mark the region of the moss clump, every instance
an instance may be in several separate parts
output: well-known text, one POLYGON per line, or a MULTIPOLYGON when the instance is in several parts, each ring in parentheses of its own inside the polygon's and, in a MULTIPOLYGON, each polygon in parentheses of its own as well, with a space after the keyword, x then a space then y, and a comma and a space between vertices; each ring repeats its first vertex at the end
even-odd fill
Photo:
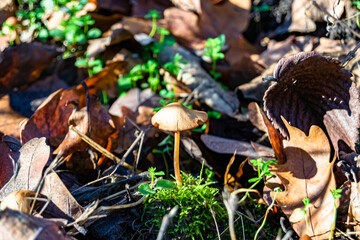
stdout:
POLYGON ((217 223, 221 229, 219 231, 223 230, 227 225, 227 213, 225 207, 222 202, 217 200, 219 189, 211 187, 209 186, 215 182, 209 180, 209 177, 205 179, 200 176, 199 177, 195 177, 190 174, 182 173, 183 185, 171 190, 159 190, 154 194, 148 196, 144 205, 144 213, 143 217, 148 227, 153 227, 157 232, 160 228, 163 216, 169 212, 174 206, 178 206, 179 210, 168 229, 167 228, 167 233, 171 239, 178 237, 190 239, 213 239, 217 237, 217 232, 213 214, 214 213, 217 223))

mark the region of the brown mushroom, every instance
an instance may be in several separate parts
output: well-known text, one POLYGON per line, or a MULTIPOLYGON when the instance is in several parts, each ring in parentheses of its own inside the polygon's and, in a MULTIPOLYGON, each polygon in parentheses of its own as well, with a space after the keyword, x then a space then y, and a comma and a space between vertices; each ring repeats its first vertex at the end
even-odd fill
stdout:
POLYGON ((180 177, 179 156, 180 132, 183 131, 192 129, 197 127, 207 121, 208 116, 206 112, 188 109, 179 102, 175 102, 165 106, 153 116, 151 121, 153 125, 161 130, 174 132, 174 167, 175 177, 178 185, 182 185, 181 175, 180 177))

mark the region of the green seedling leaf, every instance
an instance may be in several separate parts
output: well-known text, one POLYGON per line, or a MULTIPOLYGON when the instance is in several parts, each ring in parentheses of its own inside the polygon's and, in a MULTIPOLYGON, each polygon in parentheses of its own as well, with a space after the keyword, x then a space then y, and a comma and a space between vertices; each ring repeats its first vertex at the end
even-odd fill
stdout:
POLYGON ((170 33, 167 29, 163 28, 158 28, 157 31, 159 34, 164 35, 169 35, 170 33))
POLYGON ((43 28, 39 31, 39 33, 38 37, 41 39, 47 39, 49 36, 49 31, 48 33, 47 29, 43 28))
POLYGON ((154 194, 157 192, 153 189, 152 189, 148 183, 143 183, 139 185, 138 190, 142 195, 149 195, 154 194))
POLYGON ((161 89, 163 90, 160 90, 159 94, 161 97, 171 99, 175 97, 175 93, 173 91, 169 91, 165 89, 161 89))
POLYGON ((220 113, 216 111, 207 111, 207 113, 209 118, 220 119, 221 117, 221 113, 220 113))
POLYGON ((57 29, 52 29, 49 31, 49 35, 54 38, 64 38, 65 34, 63 30, 57 29))
POLYGON ((102 60, 98 59, 92 59, 88 61, 88 65, 89 67, 100 66, 102 65, 102 60))
POLYGON ((154 175, 157 176, 163 176, 166 174, 162 171, 157 171, 159 172, 155 172, 154 175))
POLYGON ((100 37, 102 33, 100 29, 96 28, 93 28, 89 30, 87 34, 87 37, 90 39, 92 39, 100 37))
POLYGON ((87 63, 87 59, 78 59, 77 61, 76 59, 75 66, 78 67, 87 67, 88 61, 87 63))
POLYGON ((149 19, 160 19, 161 17, 160 12, 156 10, 150 10, 144 17, 144 18, 149 19))
POLYGON ((87 40, 87 39, 84 33, 79 33, 81 34, 77 34, 76 37, 76 43, 80 44, 84 44, 87 40))
POLYGON ((176 43, 176 39, 172 36, 166 36, 163 43, 165 46, 172 46, 176 43))
POLYGON ((175 188, 176 187, 176 183, 172 182, 173 181, 163 179, 159 179, 156 183, 156 185, 155 189, 158 190, 156 189, 161 189, 170 190, 175 188))
POLYGON ((261 180, 261 178, 252 178, 247 181, 250 183, 256 182, 261 180))
POLYGON ((101 72, 103 69, 104 68, 100 65, 96 66, 95 65, 92 69, 94 75, 95 74, 101 72))

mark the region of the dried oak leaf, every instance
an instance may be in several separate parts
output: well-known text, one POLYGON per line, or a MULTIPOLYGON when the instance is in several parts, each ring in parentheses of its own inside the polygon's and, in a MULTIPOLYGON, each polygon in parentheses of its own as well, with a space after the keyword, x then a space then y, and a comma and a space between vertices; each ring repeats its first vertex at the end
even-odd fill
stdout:
POLYGON ((41 179, 43 170, 46 164, 50 158, 50 147, 45 143, 46 139, 44 138, 34 138, 23 145, 19 151, 17 162, 19 164, 19 168, 16 175, 0 190, 0 199, 13 192, 19 190, 30 190, 35 191, 37 186, 41 179))
POLYGON ((46 137, 50 144, 54 146, 58 146, 62 141, 64 137, 67 132, 68 128, 67 122, 75 106, 72 103, 78 104, 78 107, 82 108, 85 104, 81 96, 84 93, 77 89, 73 89, 67 90, 60 89, 49 96, 38 108, 34 114, 30 117, 28 121, 23 124, 21 128, 21 140, 23 144, 35 137, 46 137))
POLYGON ((9 209, 5 209, 4 211, 0 211, 0 225, 1 239, 14 240, 38 239, 59 240, 71 239, 70 237, 66 237, 65 233, 61 230, 64 223, 56 222, 55 221, 37 217, 9 209))
POLYGON ((61 53, 57 50, 55 46, 47 45, 37 42, 31 43, 24 43, 14 46, 10 46, 0 53, 0 90, 8 90, 17 87, 22 89, 26 87, 30 84, 37 80, 40 75, 53 59, 61 53))
POLYGON ((360 126, 360 110, 359 91, 354 83, 350 78, 351 74, 346 70, 341 67, 339 62, 335 59, 324 57, 317 53, 313 52, 307 53, 300 53, 293 56, 281 59, 274 70, 274 78, 278 81, 268 88, 264 97, 264 107, 269 117, 272 121, 275 127, 279 129, 284 136, 289 136, 284 124, 279 116, 283 116, 291 125, 300 129, 308 134, 311 126, 316 125, 320 127, 328 134, 333 145, 336 151, 355 151, 355 144, 358 140, 358 129, 360 126))
MULTIPOLYGON (((311 125, 308 137, 304 132, 297 128, 289 125, 284 118, 284 123, 289 135, 289 140, 282 141, 283 147, 283 151, 287 163, 275 165, 271 165, 270 172, 276 175, 285 189, 283 192, 277 193, 276 200, 285 214, 289 217, 293 214, 295 209, 304 207, 302 200, 304 198, 309 198, 312 205, 308 211, 309 228, 307 228, 304 218, 297 222, 292 223, 292 226, 299 236, 308 235, 313 239, 328 239, 334 214, 333 201, 334 201, 330 191, 336 189, 336 185, 333 170, 333 165, 334 161, 331 162, 331 151, 329 142, 327 137, 320 127, 311 125)), ((271 196, 274 196, 274 191, 271 196)))

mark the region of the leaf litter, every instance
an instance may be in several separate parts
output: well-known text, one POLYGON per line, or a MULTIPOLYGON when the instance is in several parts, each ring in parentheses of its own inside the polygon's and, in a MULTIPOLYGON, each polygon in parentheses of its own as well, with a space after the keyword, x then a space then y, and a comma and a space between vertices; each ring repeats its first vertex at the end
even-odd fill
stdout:
MULTIPOLYGON (((105 33, 83 45, 80 40, 74 45, 62 45, 58 35, 45 43, 34 40, 36 29, 15 28, 13 33, 9 34, 9 26, 2 27, 7 42, 1 45, 0 61, 1 111, 0 145, 1 155, 0 197, 3 207, 8 200, 19 207, 17 212, 8 208, 0 210, 1 232, 10 239, 27 239, 36 236, 46 239, 69 239, 73 236, 103 239, 107 238, 126 239, 131 237, 148 238, 161 238, 156 229, 143 233, 150 217, 141 215, 147 198, 139 193, 138 186, 150 180, 148 169, 153 166, 171 181, 172 134, 154 128, 150 124, 154 111, 172 101, 182 100, 188 107, 208 112, 209 119, 204 127, 182 133, 180 154, 182 170, 198 175, 205 167, 206 177, 203 181, 214 178, 219 192, 225 188, 223 196, 229 217, 242 216, 258 228, 251 234, 266 239, 290 235, 290 230, 277 234, 270 231, 280 227, 279 219, 285 217, 287 226, 303 239, 345 238, 346 232, 359 230, 360 222, 358 191, 359 105, 358 75, 355 38, 350 35, 357 36, 355 21, 347 26, 338 16, 342 14, 350 19, 357 6, 344 7, 344 1, 293 1, 291 8, 284 10, 292 1, 283 0, 270 6, 263 1, 171 1, 90 1, 77 10, 78 19, 93 18, 95 26, 105 33), (221 48, 224 58, 217 60, 215 70, 220 76, 217 82, 210 71, 212 63, 203 56, 207 39, 216 37, 223 33, 227 43, 221 48), (264 182, 252 189, 251 182, 257 174, 266 169, 253 164, 260 159, 269 172, 261 178, 264 182), (168 30, 156 32, 153 39, 148 36, 154 26, 154 19, 146 19, 148 11, 158 10, 157 28, 168 30), (174 61, 177 53, 182 55, 179 72, 165 68, 166 63, 174 61), (130 82, 122 85, 120 79, 126 79, 134 66, 140 66, 141 77, 135 74, 130 82), (153 92, 141 89, 158 80, 160 86, 153 92), (32 104, 33 96, 20 102, 22 92, 40 95, 32 104), (327 37, 318 32, 312 36, 305 35, 316 28, 329 32, 327 37), (85 59, 86 68, 74 67, 74 61, 85 59), (30 105, 39 107, 25 118, 23 109, 31 109, 30 105), (256 207, 263 209, 262 216, 257 216, 256 207), (271 227, 258 227, 262 220, 271 227), (252 200, 235 202, 251 195, 252 200), (345 39, 339 40, 331 39, 337 34, 345 39), (306 214, 295 220, 298 211, 306 214), (151 48, 151 56, 144 54, 147 48, 151 48), (290 32, 300 32, 303 36, 295 36, 290 32), (87 54, 84 59, 80 57, 86 48, 87 54), (304 199, 309 199, 308 209, 304 204, 304 199), (177 45, 166 45, 175 40, 177 45), (8 135, 21 139, 21 143, 8 135), (320 25, 325 21, 329 27, 320 25)), ((223 224, 210 208, 208 212, 212 225, 201 232, 202 236, 222 237, 235 239, 245 227, 235 220, 223 224)), ((71 14, 53 9, 39 21, 48 21, 46 31, 59 30, 71 14)), ((14 15, 14 10, 4 3, 0 8, 4 15, 14 15)), ((169 230, 176 226, 170 222, 165 222, 169 230)), ((170 237, 186 238, 186 235, 174 234, 170 237)))

